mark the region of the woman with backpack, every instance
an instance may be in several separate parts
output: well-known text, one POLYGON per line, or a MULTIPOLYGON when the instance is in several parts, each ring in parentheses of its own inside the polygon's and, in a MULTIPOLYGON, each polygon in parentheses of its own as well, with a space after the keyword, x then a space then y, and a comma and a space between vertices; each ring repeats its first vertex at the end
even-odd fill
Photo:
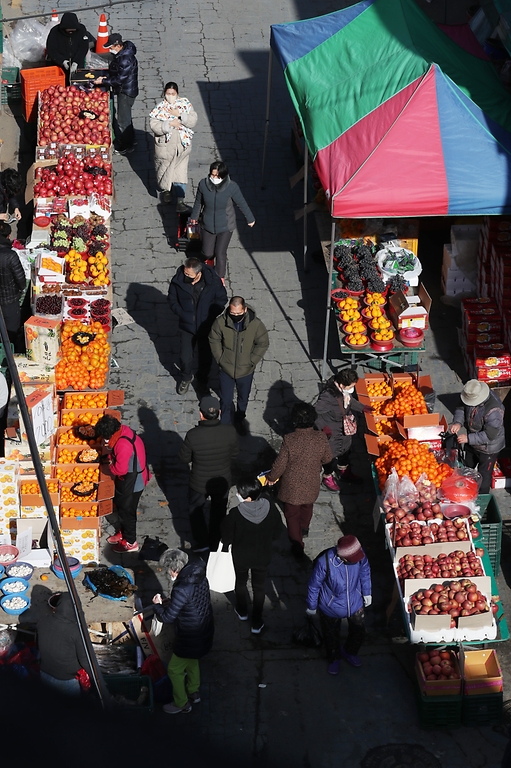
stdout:
POLYGON ((115 476, 114 517, 113 524, 116 532, 107 539, 109 544, 114 545, 113 551, 117 553, 138 552, 139 546, 136 540, 136 524, 138 503, 145 487, 151 478, 147 465, 145 447, 140 437, 129 427, 120 423, 118 419, 109 415, 103 415, 95 425, 95 438, 103 438, 104 444, 109 450, 108 458, 111 472, 115 476))
POLYGON ((357 667, 361 666, 361 660, 357 655, 365 637, 364 609, 372 603, 370 569, 368 560, 357 538, 351 534, 340 538, 336 546, 328 549, 318 555, 309 581, 306 613, 314 616, 319 609, 320 623, 329 663, 328 672, 333 675, 337 675, 342 657, 352 666, 357 667), (348 619, 348 638, 341 646, 341 627, 343 618, 348 619))

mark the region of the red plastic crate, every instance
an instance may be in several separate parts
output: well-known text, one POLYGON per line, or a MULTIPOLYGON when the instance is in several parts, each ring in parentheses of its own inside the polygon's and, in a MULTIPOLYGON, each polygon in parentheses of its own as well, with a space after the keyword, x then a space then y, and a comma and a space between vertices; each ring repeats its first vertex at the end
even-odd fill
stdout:
POLYGON ((52 85, 65 85, 65 75, 62 69, 56 66, 50 66, 37 68, 21 70, 20 74, 23 106, 23 115, 26 122, 35 122, 37 118, 37 102, 38 92, 44 90, 52 85))

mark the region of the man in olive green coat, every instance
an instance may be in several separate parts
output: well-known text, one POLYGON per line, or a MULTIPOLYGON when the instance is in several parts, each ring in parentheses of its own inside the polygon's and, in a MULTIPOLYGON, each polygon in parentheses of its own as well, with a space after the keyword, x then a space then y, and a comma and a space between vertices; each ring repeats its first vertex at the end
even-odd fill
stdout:
POLYGON ((235 295, 230 301, 227 309, 216 318, 210 331, 209 338, 212 354, 220 368, 220 388, 221 422, 225 424, 231 424, 231 410, 235 388, 237 392, 237 407, 234 417, 234 425, 240 435, 246 435, 245 416, 255 368, 265 355, 269 345, 268 331, 253 309, 247 305, 243 297, 235 295))

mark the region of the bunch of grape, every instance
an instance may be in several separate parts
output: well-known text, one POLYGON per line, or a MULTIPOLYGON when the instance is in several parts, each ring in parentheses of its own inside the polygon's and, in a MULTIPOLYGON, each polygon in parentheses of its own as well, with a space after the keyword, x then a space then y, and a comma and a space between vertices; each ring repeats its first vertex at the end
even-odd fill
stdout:
POLYGON ((407 284, 402 275, 397 274, 392 277, 389 283, 390 291, 394 293, 405 290, 407 286, 407 284))

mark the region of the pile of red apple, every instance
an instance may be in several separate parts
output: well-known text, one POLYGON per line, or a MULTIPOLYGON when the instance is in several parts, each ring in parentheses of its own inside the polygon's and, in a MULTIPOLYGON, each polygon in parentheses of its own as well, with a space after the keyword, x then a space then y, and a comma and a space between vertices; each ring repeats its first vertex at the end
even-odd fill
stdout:
POLYGON ((443 519, 441 508, 439 503, 429 501, 417 506, 412 510, 406 512, 403 508, 399 507, 386 512, 385 518, 387 523, 395 521, 394 520, 409 522, 414 520, 419 521, 424 521, 435 518, 439 519, 443 519))
POLYGON ((459 541, 465 541, 469 540, 469 534, 466 520, 463 518, 456 518, 453 520, 446 520, 439 522, 434 522, 429 525, 434 536, 436 542, 448 542, 455 543, 459 541))
POLYGON ((475 584, 468 577, 460 580, 445 582, 441 584, 432 584, 430 588, 419 590, 410 597, 410 608, 418 615, 451 615, 450 628, 457 627, 456 621, 458 617, 465 617, 484 613, 490 610, 486 597, 480 592, 475 584))
POLYGON ((425 678, 429 681, 436 680, 456 680, 460 679, 460 675, 456 671, 457 667, 455 657, 453 653, 446 650, 435 649, 428 652, 424 652, 417 654, 417 658, 422 667, 425 678))
POLYGON ((457 550, 447 554, 442 553, 435 557, 428 555, 415 555, 409 554, 400 558, 397 568, 397 573, 401 582, 407 579, 451 578, 483 576, 484 572, 480 560, 472 550, 466 553, 461 550, 457 550))
POLYGON ((430 525, 426 525, 415 521, 410 523, 397 523, 390 528, 390 535, 396 547, 402 547, 421 546, 434 543, 435 539, 430 525))
POLYGON ((91 91, 84 91, 73 85, 69 87, 59 86, 51 86, 42 92, 39 113, 39 127, 38 146, 45 146, 50 143, 91 144, 111 146, 109 106, 109 93, 96 87, 91 91), (90 112, 92 116, 80 115, 83 111, 90 112))
POLYGON ((59 160, 56 166, 36 169, 36 182, 34 186, 34 196, 44 198, 71 195, 90 195, 94 192, 101 195, 112 195, 112 164, 98 156, 94 157, 88 157, 83 160, 78 159, 71 153, 66 153, 59 160))

